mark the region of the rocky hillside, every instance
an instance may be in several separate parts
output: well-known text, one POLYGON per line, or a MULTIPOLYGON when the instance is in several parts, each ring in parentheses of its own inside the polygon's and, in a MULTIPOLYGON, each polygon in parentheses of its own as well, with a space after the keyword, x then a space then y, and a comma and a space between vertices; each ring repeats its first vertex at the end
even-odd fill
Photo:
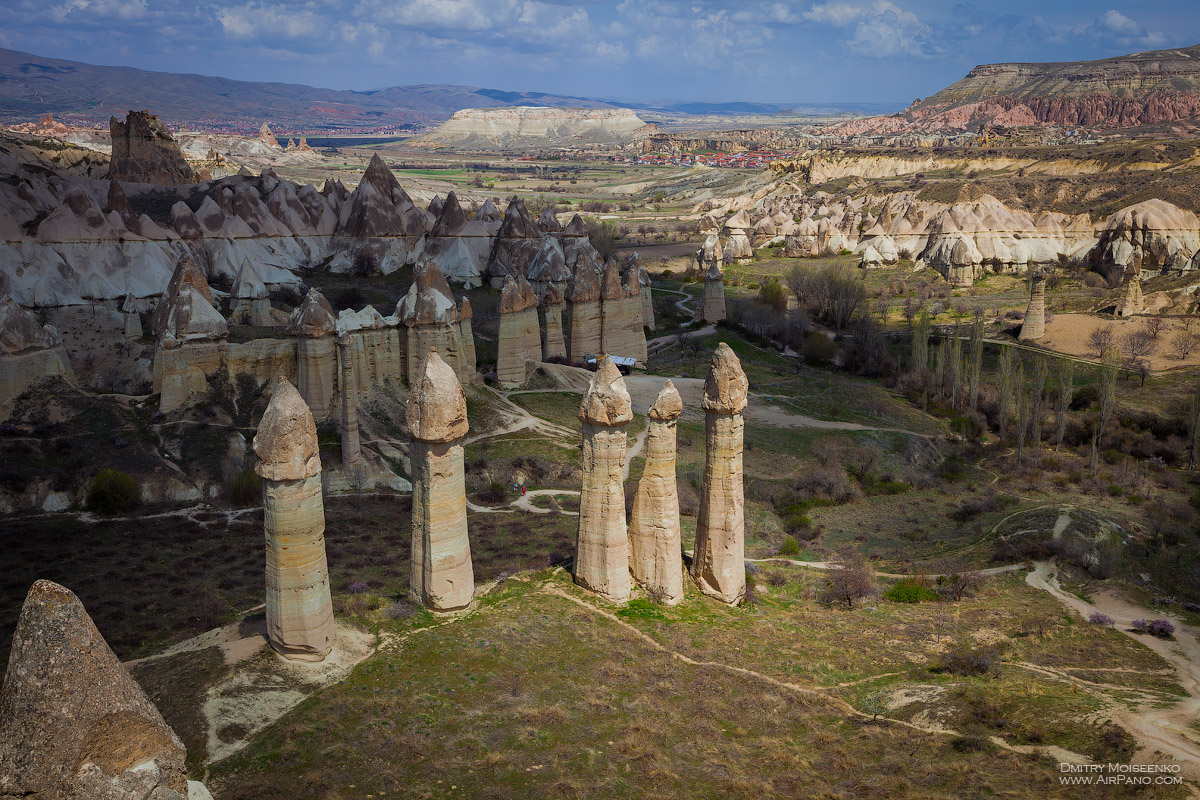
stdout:
POLYGON ((1190 128, 1200 117, 1200 44, 1188 48, 1146 52, 1095 61, 1080 62, 987 64, 975 67, 963 79, 925 99, 918 100, 900 114, 853 121, 831 127, 831 131, 845 135, 914 132, 932 133, 976 130, 982 125, 1012 127, 1048 124, 1096 129, 1111 129, 1181 123, 1190 128))
POLYGON ((421 144, 472 149, 500 149, 554 146, 568 146, 572 144, 601 145, 621 145, 631 142, 636 133, 652 129, 631 110, 595 108, 579 109, 536 107, 518 107, 501 109, 467 109, 457 112, 435 131, 423 137, 421 144))
POLYGON ((164 121, 177 125, 215 118, 230 122, 242 120, 258 125, 264 118, 286 130, 397 125, 445 120, 457 109, 535 104, 543 106, 606 106, 606 102, 534 92, 507 92, 482 88, 446 85, 397 86, 374 91, 339 91, 294 84, 239 81, 219 77, 146 71, 127 67, 98 66, 0 49, 0 123, 32 122, 47 113, 105 124, 111 115, 123 115, 130 109, 153 108, 164 121))

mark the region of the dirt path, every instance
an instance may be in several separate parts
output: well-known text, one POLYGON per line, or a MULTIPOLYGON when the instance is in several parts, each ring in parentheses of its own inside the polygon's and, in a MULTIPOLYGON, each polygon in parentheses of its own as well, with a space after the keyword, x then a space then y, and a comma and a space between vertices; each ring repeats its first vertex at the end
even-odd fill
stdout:
MULTIPOLYGON (((1156 751, 1167 754, 1181 765, 1181 774, 1192 780, 1200 780, 1200 742, 1190 724, 1200 718, 1200 645, 1194 633, 1176 620, 1175 641, 1137 634, 1128 629, 1133 620, 1148 616, 1147 611, 1123 599, 1113 589, 1104 589, 1097 593, 1094 603, 1090 603, 1062 590, 1053 571, 1053 565, 1047 562, 1037 562, 1034 570, 1027 574, 1026 581, 1029 585, 1047 592, 1084 618, 1097 611, 1114 619, 1122 632, 1154 651, 1174 667, 1173 672, 1189 696, 1165 708, 1152 707, 1175 698, 1145 695, 1145 708, 1133 712, 1124 704, 1110 699, 1110 713, 1114 719, 1134 734, 1148 758, 1156 751)), ((1068 675, 1066 670, 1016 663, 1017 666, 1053 674, 1071 682, 1102 689, 1105 685, 1081 680, 1068 675)), ((808 562, 781 558, 747 559, 756 562, 783 562, 796 566, 827 570, 837 567, 829 562, 808 562)), ((992 575, 1025 570, 1024 564, 1011 564, 979 571, 980 575, 992 575)), ((1060 537, 1072 520, 1065 508, 1055 521, 1054 536, 1060 537)), ((876 572, 878 577, 899 578, 915 576, 876 572)), ((920 576, 935 579, 938 574, 920 576)), ((1090 671, 1100 671, 1091 668, 1078 667, 1090 671)), ((1126 691, 1127 687, 1110 687, 1126 691)))
MULTIPOLYGON (((841 698, 823 690, 804 687, 784 681, 751 669, 721 662, 697 660, 663 645, 636 627, 613 614, 583 601, 557 588, 544 586, 540 592, 565 599, 594 614, 609 620, 642 640, 656 651, 668 654, 674 659, 692 666, 714 668, 759 680, 802 697, 828 702, 848 717, 874 721, 880 724, 902 727, 927 733, 960 737, 960 732, 940 727, 924 726, 912 722, 882 717, 860 711, 841 698)), ((1056 746, 1028 746, 1012 745, 996 735, 990 740, 1001 748, 1016 752, 1027 753, 1036 752, 1049 754, 1061 762, 1079 764, 1091 763, 1086 756, 1056 746)))
POLYGON ((1184 775, 1194 780, 1200 779, 1200 747, 1195 730, 1189 726, 1200 717, 1200 645, 1193 631, 1176 621, 1175 641, 1134 633, 1128 629, 1133 620, 1149 616, 1146 610, 1129 602, 1110 589, 1102 589, 1095 595, 1094 602, 1090 603, 1061 589, 1053 565, 1047 562, 1038 562, 1026 578, 1027 584, 1047 592, 1085 619, 1092 613, 1099 612, 1111 617, 1121 631, 1158 654, 1175 667, 1178 680, 1190 696, 1166 708, 1148 708, 1135 712, 1123 708, 1113 713, 1119 723, 1133 731, 1146 752, 1161 751, 1180 763, 1184 775))
MULTIPOLYGON (((855 423, 819 419, 794 413, 761 402, 761 395, 752 394, 752 399, 745 412, 745 420, 780 428, 812 428, 824 430, 882 432, 899 433, 923 439, 936 439, 937 435, 925 434, 902 428, 864 425, 855 423)), ((636 411, 644 414, 653 403, 666 379, 658 376, 631 375, 624 378, 636 411)), ((705 379, 672 377, 672 381, 683 399, 685 415, 699 417, 705 379)))

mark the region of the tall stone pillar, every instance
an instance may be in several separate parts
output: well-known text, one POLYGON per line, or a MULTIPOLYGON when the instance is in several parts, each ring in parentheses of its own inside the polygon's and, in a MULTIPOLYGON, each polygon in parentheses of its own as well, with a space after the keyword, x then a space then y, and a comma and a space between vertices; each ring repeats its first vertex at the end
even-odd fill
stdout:
POLYGON ((526 364, 528 360, 539 361, 541 356, 541 341, 537 310, 538 301, 533 289, 523 276, 508 275, 505 280, 499 305, 499 328, 497 340, 497 379, 502 386, 510 388, 524 384, 526 376, 526 364))
POLYGON ((467 527, 463 443, 468 427, 465 397, 456 372, 440 358, 436 350, 431 350, 421 367, 407 404, 407 422, 411 438, 410 457, 413 475, 412 546, 410 590, 413 599, 436 611, 448 611, 466 607, 472 601, 474 590, 473 571, 467 527))
POLYGON ((266 612, 269 643, 280 654, 292 660, 322 661, 331 650, 335 634, 324 537, 325 528, 317 435, 312 414, 299 393, 285 378, 279 377, 273 387, 272 395, 252 444, 259 460, 254 470, 263 478, 264 522, 266 545, 266 612))
POLYGON ((696 310, 695 319, 710 323, 718 322, 726 318, 726 308, 724 291, 723 274, 719 260, 714 260, 709 265, 704 277, 704 284, 701 297, 696 310))
POLYGON ((624 602, 630 595, 629 544, 626 525, 623 480, 627 440, 625 426, 633 417, 630 397, 619 371, 611 360, 605 356, 601 361, 582 400, 579 415, 582 422, 582 482, 575 562, 575 582, 611 601, 624 602))
POLYGON ((336 339, 340 366, 340 378, 342 422, 341 441, 343 470, 359 461, 361 455, 359 430, 357 416, 358 383, 354 374, 354 341, 349 334, 340 334, 336 339))
POLYGON ((566 352, 562 325, 564 300, 561 291, 552 284, 548 284, 542 298, 545 318, 542 361, 548 361, 552 358, 566 358, 566 352))
POLYGON ((648 413, 649 425, 645 444, 646 460, 633 503, 630 528, 630 570, 633 578, 657 599, 669 605, 680 603, 684 597, 680 522, 676 478, 676 424, 683 407, 681 397, 671 381, 667 381, 648 413))
POLYGON ((747 403, 748 381, 734 352, 723 341, 716 350, 705 384, 702 406, 706 413, 706 458, 691 575, 703 593, 727 603, 734 603, 741 599, 745 592, 744 537, 743 443, 744 422, 741 414, 747 403))
POLYGON ((1039 271, 1032 274, 1030 280, 1030 299, 1019 335, 1019 340, 1035 340, 1043 337, 1045 333, 1045 287, 1046 281, 1044 273, 1039 271))
POLYGON ((601 323, 600 285, 597 275, 586 263, 581 263, 576 266, 575 273, 568 285, 565 297, 567 304, 569 323, 566 346, 569 359, 576 364, 582 363, 586 355, 602 355, 601 334, 601 323))
POLYGON ((290 335, 297 337, 297 387, 314 417, 323 420, 329 417, 333 405, 334 375, 337 368, 337 358, 334 341, 336 322, 328 301, 315 289, 311 289, 297 308, 291 314, 287 330, 290 335))

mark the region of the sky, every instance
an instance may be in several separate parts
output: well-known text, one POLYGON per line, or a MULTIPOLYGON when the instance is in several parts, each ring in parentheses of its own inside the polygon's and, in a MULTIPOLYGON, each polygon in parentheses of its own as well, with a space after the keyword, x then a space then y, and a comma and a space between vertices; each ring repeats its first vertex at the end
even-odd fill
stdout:
POLYGON ((958 80, 976 63, 1083 60, 1200 43, 1200 0, 1018 0, 962 2, 935 0, 642 0, 559 2, 553 0, 0 0, 0 47, 90 63, 359 90, 423 83, 444 83, 634 101, 737 101, 790 103, 877 102, 902 106, 958 80))

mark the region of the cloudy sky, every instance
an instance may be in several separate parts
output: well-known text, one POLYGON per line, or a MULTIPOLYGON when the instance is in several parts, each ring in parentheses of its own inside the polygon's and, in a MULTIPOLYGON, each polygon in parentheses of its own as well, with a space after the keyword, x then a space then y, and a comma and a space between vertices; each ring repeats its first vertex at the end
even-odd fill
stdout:
POLYGON ((351 89, 422 83, 453 83, 509 90, 532 90, 628 100, 738 100, 764 102, 910 102, 960 78, 973 64, 990 62, 1088 59, 1200 43, 1200 3, 1195 0, 1018 0, 959 2, 936 0, 585 0, 573 3, 541 0, 0 0, 0 47, 94 63, 351 89))

